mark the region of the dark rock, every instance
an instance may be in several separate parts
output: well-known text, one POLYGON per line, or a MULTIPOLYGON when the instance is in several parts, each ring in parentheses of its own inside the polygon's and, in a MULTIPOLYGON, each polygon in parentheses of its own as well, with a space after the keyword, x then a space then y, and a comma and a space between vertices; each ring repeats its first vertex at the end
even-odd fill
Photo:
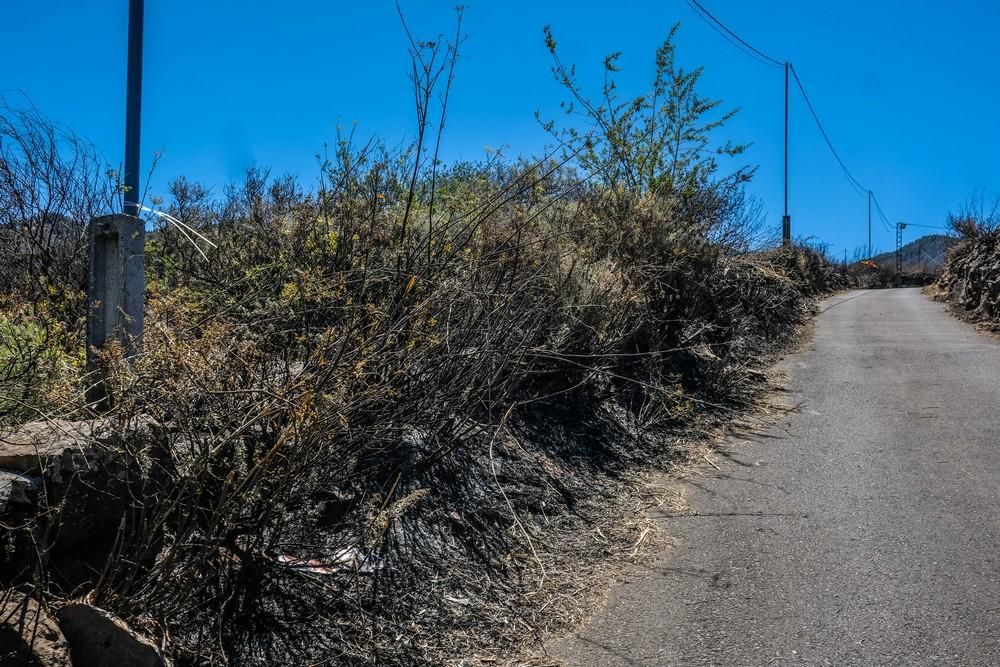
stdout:
MULTIPOLYGON (((122 528, 132 530, 166 490, 176 471, 162 429, 150 420, 136 419, 126 423, 106 418, 75 422, 56 420, 26 424, 13 433, 0 438, 0 466, 14 467, 21 476, 12 482, 3 505, 13 507, 12 501, 30 500, 35 488, 28 484, 25 473, 41 476, 38 505, 47 511, 39 513, 32 529, 32 542, 47 553, 54 573, 53 583, 67 593, 99 576, 122 528)), ((0 559, 0 581, 12 586, 17 580, 4 575, 25 570, 23 561, 32 554, 16 548, 17 553, 0 559)), ((157 540, 153 539, 144 559, 154 559, 157 540)), ((4 484, 0 480, 0 499, 4 498, 4 484)))
MULTIPOLYGON (((74 423, 74 433, 87 433, 88 440, 82 445, 73 438, 46 447, 43 473, 49 507, 58 507, 59 522, 54 547, 57 551, 73 550, 83 545, 91 545, 115 534, 128 509, 148 497, 152 466, 148 451, 155 446, 156 437, 144 425, 121 427, 100 420, 74 423)), ((53 441, 60 442, 54 434, 53 441)))
POLYGON ((0 470, 0 516, 11 511, 29 509, 35 505, 41 485, 41 479, 6 470, 0 470))
POLYGON ((71 648, 74 667, 163 667, 170 664, 161 653, 153 641, 138 634, 122 621, 106 611, 83 603, 75 603, 63 607, 58 614, 60 627, 71 648))

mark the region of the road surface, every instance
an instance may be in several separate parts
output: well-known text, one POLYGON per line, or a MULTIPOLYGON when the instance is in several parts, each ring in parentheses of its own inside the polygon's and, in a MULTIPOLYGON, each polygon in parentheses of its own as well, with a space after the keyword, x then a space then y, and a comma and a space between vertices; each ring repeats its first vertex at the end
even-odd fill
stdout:
POLYGON ((546 649, 569 666, 696 665, 897 665, 1000 666, 1000 342, 955 319, 915 289, 850 292, 823 302, 813 342, 778 365, 788 374, 786 403, 800 406, 764 433, 731 437, 725 445, 718 466, 685 484, 691 508, 689 512, 658 517, 677 544, 655 563, 628 576, 588 625, 546 649))

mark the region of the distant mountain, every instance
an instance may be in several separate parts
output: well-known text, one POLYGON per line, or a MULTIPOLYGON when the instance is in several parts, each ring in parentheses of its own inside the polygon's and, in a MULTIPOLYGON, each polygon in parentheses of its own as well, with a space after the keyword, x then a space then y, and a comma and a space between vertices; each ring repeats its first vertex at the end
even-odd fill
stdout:
MULTIPOLYGON (((936 273, 942 269, 946 252, 958 240, 954 237, 938 234, 931 234, 905 244, 901 249, 902 261, 902 269, 904 273, 936 273)), ((893 271, 895 270, 895 252, 887 252, 872 258, 880 267, 893 271)))

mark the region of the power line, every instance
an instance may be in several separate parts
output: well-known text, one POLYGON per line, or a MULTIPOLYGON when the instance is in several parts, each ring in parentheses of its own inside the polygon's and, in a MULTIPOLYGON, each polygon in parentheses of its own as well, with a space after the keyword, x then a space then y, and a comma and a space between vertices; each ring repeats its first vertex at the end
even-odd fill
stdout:
POLYGON ((868 191, 853 175, 848 169, 836 150, 816 112, 795 69, 794 65, 783 63, 756 48, 723 23, 710 12, 697 0, 685 0, 698 15, 732 43, 743 46, 749 51, 749 55, 754 55, 767 64, 783 68, 789 66, 797 85, 818 128, 825 142, 852 186, 859 195, 865 195, 868 191))
MULTIPOLYGON (((815 109, 794 66, 789 62, 784 63, 759 50, 723 23, 710 12, 697 0, 685 0, 696 14, 729 42, 746 54, 765 65, 786 68, 786 115, 787 113, 787 71, 790 70, 812 117, 825 143, 837 162, 852 189, 859 195, 870 195, 875 204, 879 219, 885 232, 893 232, 895 227, 886 216, 874 194, 859 181, 847 167, 825 129, 815 109)), ((926 225, 911 225, 913 226, 940 229, 945 228, 926 225)))
POLYGON ((949 227, 926 225, 922 224, 910 223, 905 223, 907 227, 918 227, 932 229, 937 229, 941 230, 950 231, 949 227))
MULTIPOLYGON (((881 209, 877 199, 873 193, 873 199, 879 216, 883 224, 887 231, 892 231, 894 227, 881 209)), ((948 227, 929 225, 914 223, 903 223, 908 227, 914 227, 943 230, 948 231, 948 227)))
POLYGON ((762 65, 769 67, 776 67, 772 63, 758 56, 754 52, 743 47, 741 43, 731 37, 708 18, 699 12, 697 8, 692 4, 691 0, 686 0, 688 5, 696 15, 706 23, 709 27, 740 51, 762 65))
POLYGON ((696 0, 686 0, 689 5, 708 23, 725 37, 732 43, 738 47, 741 45, 749 51, 748 55, 755 55, 757 60, 764 64, 783 68, 786 64, 769 56, 756 48, 746 41, 720 21, 696 0))
POLYGON ((792 64, 791 71, 798 87, 817 126, 826 144, 835 158, 849 182, 859 195, 865 195, 868 191, 851 173, 848 169, 838 153, 823 126, 807 94, 794 66, 792 64))
POLYGON ((885 231, 893 231, 893 226, 883 211, 877 199, 873 192, 872 197, 873 201, 875 204, 876 208, 879 218, 883 225, 885 231))

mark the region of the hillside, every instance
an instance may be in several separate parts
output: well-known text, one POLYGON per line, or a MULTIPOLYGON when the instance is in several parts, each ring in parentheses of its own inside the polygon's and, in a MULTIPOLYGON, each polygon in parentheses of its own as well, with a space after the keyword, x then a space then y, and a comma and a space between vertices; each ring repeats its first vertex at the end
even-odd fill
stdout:
MULTIPOLYGON (((930 234, 922 237, 908 243, 901 248, 903 273, 938 273, 944 266, 946 252, 958 241, 955 237, 939 234, 930 234)), ((895 267, 895 252, 891 251, 875 256, 873 259, 879 266, 894 271, 895 267)))

